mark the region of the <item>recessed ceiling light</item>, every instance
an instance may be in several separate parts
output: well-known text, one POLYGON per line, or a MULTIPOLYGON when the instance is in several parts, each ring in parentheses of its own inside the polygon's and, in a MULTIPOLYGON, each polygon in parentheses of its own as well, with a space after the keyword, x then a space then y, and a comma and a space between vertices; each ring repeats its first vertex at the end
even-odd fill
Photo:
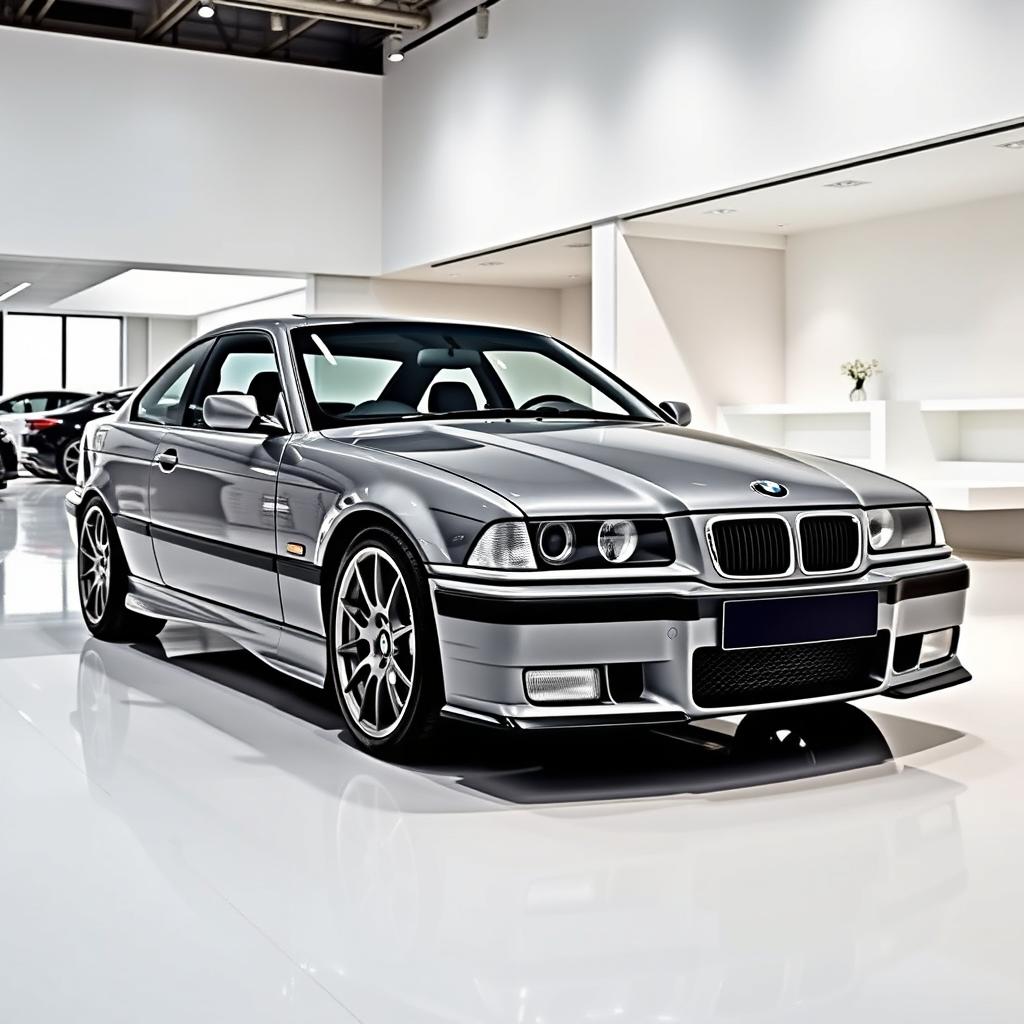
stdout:
POLYGON ((591 248, 591 243, 588 241, 583 242, 575 242, 565 243, 565 247, 575 249, 591 248))
POLYGON ((869 181, 854 179, 843 179, 833 182, 826 183, 824 187, 842 189, 870 185, 869 181))
POLYGON ((1024 138, 1003 143, 997 144, 997 148, 1002 148, 1012 150, 1024 150, 1024 138))
POLYGON ((715 208, 702 211, 708 215, 729 215, 734 214, 738 211, 734 208, 715 208))
POLYGON ((569 279, 579 279, 580 275, 578 274, 572 274, 568 275, 569 279))
POLYGON ((214 17, 216 12, 213 3, 208 0, 204 0, 204 2, 199 5, 197 12, 200 18, 209 19, 214 17))
POLYGON ((484 261, 477 264, 482 267, 492 267, 504 265, 504 261, 484 261))
POLYGON ((23 282, 11 288, 2 294, 0 294, 0 302, 4 301, 18 294, 31 286, 31 282, 23 282))

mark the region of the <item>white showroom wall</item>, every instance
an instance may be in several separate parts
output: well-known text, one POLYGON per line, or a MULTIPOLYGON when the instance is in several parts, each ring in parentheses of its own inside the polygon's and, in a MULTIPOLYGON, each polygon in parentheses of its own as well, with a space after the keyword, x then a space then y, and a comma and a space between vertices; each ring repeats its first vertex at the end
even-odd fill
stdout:
POLYGON ((307 290, 303 288, 298 290, 269 298, 210 312, 199 316, 196 321, 196 332, 197 336, 220 327, 252 319, 284 317, 307 313, 307 290))
POLYGON ((373 274, 379 270, 381 199, 381 81, 373 76, 0 26, 0 140, 0 194, 18 201, 5 203, 0 228, 0 252, 17 255, 283 271, 373 274))
POLYGON ((148 318, 148 364, 147 375, 154 372, 167 362, 182 347, 197 336, 196 321, 190 318, 148 318))
POLYGON ((559 336, 562 330, 562 292, 558 289, 498 286, 447 284, 414 281, 323 276, 317 275, 313 280, 310 312, 328 315, 419 317, 426 319, 447 319, 518 327, 559 336))
POLYGON ((880 359, 884 373, 868 383, 872 396, 896 399, 1001 397, 1024 396, 1024 287, 1024 193, 792 236, 788 239, 786 277, 787 304, 786 399, 793 402, 843 399, 849 385, 839 374, 839 364, 855 357, 880 359))
POLYGON ((782 0, 764 4, 743 0, 647 0, 640 6, 613 0, 515 0, 492 8, 490 38, 477 40, 472 18, 417 49, 386 75, 384 89, 384 271, 476 251, 670 202, 1017 117, 1024 108, 1024 63, 1019 58, 1024 29, 1024 4, 1011 0, 782 0))
POLYGON ((783 249, 634 237, 623 240, 628 251, 620 255, 618 288, 616 372, 655 401, 676 400, 691 403, 695 426, 714 430, 718 405, 782 400, 784 385, 785 334, 784 283, 784 253, 783 249))

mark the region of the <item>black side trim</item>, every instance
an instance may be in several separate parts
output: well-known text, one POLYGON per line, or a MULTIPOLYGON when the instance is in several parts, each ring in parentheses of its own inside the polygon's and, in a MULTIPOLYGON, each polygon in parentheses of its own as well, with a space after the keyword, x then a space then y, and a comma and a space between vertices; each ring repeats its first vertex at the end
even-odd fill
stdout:
POLYGON ((885 690, 882 695, 899 699, 904 699, 946 688, 972 680, 972 674, 962 667, 958 667, 930 677, 885 690))
POLYGON ((321 568, 313 563, 254 551, 235 545, 190 535, 168 528, 149 524, 122 516, 115 516, 115 524, 127 530, 151 535, 154 539, 252 567, 278 573, 283 576, 319 586, 321 579, 321 568))
POLYGON ((321 568, 313 563, 290 558, 277 557, 277 571, 282 576, 319 586, 322 574, 321 568))
POLYGON ((556 717, 513 717, 508 720, 517 729, 528 730, 562 729, 643 725, 649 726, 685 723, 691 719, 683 712, 666 712, 662 714, 654 713, 624 713, 613 715, 587 715, 556 717))
POLYGON ((968 588, 970 580, 970 570, 965 564, 946 571, 931 573, 900 580, 895 586, 895 602, 920 597, 932 596, 965 590, 968 588))
POLYGON ((274 555, 256 552, 231 544, 185 534, 178 531, 151 524, 150 531, 154 540, 159 540, 205 554, 228 559, 240 564, 273 572, 276 568, 276 560, 274 555))
POLYGON ((117 529, 150 537, 151 533, 150 524, 141 520, 121 514, 118 514, 113 517, 115 525, 117 529))
POLYGON ((585 597, 568 599, 526 599, 485 597, 438 591, 436 597, 438 614, 444 617, 500 625, 567 624, 635 621, 695 621, 705 614, 715 614, 710 608, 705 611, 700 600, 668 596, 585 597))

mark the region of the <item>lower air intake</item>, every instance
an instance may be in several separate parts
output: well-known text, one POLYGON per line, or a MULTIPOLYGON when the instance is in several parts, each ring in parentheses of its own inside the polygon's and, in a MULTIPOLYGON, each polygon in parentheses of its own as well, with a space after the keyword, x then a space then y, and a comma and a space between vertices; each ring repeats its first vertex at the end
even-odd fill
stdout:
POLYGON ((888 633, 881 633, 876 637, 778 647, 734 650, 706 647, 695 650, 692 665, 692 690, 694 702, 700 707, 708 709, 742 707, 810 699, 868 690, 878 685, 885 668, 888 646, 888 633))

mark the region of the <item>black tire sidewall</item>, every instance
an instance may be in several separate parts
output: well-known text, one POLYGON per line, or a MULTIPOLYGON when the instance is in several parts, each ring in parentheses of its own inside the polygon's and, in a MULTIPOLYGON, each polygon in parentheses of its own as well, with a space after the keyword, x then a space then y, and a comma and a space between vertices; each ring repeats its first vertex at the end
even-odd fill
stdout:
POLYGON ((415 553, 405 539, 395 532, 381 527, 373 527, 359 533, 353 540, 339 564, 331 586, 329 603, 327 608, 328 682, 351 735, 362 748, 377 753, 409 753, 418 748, 435 725, 443 702, 443 689, 436 626, 425 573, 415 553), (387 552, 402 572, 410 598, 416 639, 416 664, 410 705, 397 729, 386 737, 372 737, 363 732, 353 718, 342 695, 336 657, 338 620, 336 612, 341 584, 346 568, 354 557, 368 547, 377 547, 387 552))

